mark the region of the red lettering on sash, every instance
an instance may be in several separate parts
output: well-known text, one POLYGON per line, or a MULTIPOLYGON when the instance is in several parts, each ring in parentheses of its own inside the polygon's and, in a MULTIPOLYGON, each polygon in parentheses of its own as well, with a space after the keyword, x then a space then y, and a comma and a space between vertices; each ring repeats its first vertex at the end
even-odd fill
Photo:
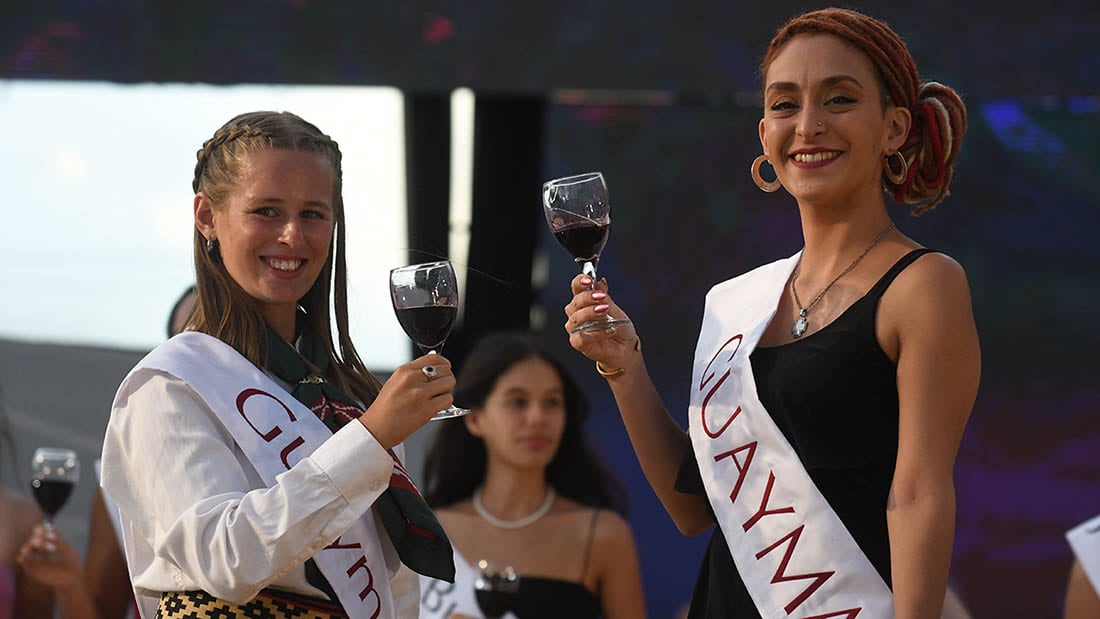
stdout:
POLYGON ((830 619, 836 617, 845 617, 845 619, 855 619, 859 614, 862 609, 862 606, 857 608, 847 609, 845 610, 833 612, 826 614, 816 615, 809 617, 804 618, 806 619, 830 619))
POLYGON ((361 549, 362 547, 360 543, 344 544, 341 543, 341 537, 337 537, 333 542, 324 548, 324 550, 330 550, 335 549, 339 550, 344 549, 361 549))
MULTIPOLYGON (((790 533, 755 555, 758 560, 785 542, 790 541, 770 584, 799 580, 810 579, 814 581, 800 594, 784 607, 785 611, 790 614, 829 579, 836 571, 831 571, 803 574, 786 575, 786 570, 796 546, 805 527, 805 524, 799 526, 790 533)), ((827 615, 818 615, 819 619, 838 616, 852 611, 841 611, 841 613, 835 613, 827 615)), ((858 615, 859 609, 853 609, 858 615)), ((855 616, 849 614, 849 619, 855 616)))
POLYGON ((731 502, 735 502, 746 476, 748 470, 754 456, 758 443, 756 440, 716 456, 713 459, 717 462, 724 458, 728 457, 732 459, 739 473, 738 478, 730 495, 731 502), (748 451, 743 464, 737 459, 737 454, 746 450, 748 451))
POLYGON ((372 614, 372 619, 376 618, 380 612, 380 598, 379 594, 374 587, 374 579, 372 573, 367 565, 367 561, 365 557, 360 557, 352 566, 347 569, 347 574, 349 578, 360 569, 364 570, 367 574, 368 582, 366 587, 360 591, 359 595, 360 601, 365 601, 368 596, 373 593, 378 601, 378 607, 374 614, 372 614))
POLYGON ((789 506, 773 510, 766 509, 772 491, 775 479, 774 471, 769 471, 769 477, 760 507, 754 515, 747 521, 743 524, 743 528, 746 532, 750 529, 762 518, 766 516, 784 513, 795 513, 793 506, 789 506))
POLYGON ((280 454, 281 460, 287 470, 291 470, 291 465, 288 461, 288 457, 291 452, 305 443, 305 441, 301 436, 297 436, 291 443, 284 447, 280 454))
MULTIPOLYGON (((728 368, 710 389, 704 398, 701 409, 702 428, 709 437, 713 439, 721 435, 732 422, 741 412, 740 405, 736 409, 719 429, 715 431, 711 431, 707 424, 707 404, 731 374, 731 370, 728 368)), ((714 377, 715 373, 706 374, 723 350, 736 340, 737 343, 726 361, 731 361, 739 348, 743 339, 743 334, 737 334, 724 343, 715 354, 704 370, 699 389, 703 390, 714 377)))
POLYGON ((270 442, 282 433, 282 429, 277 425, 266 433, 261 433, 259 429, 255 426, 245 413, 244 406, 247 400, 253 396, 260 395, 270 398, 279 404, 286 412, 291 422, 297 421, 295 417, 290 409, 276 397, 259 389, 249 388, 239 393, 236 399, 236 406, 240 414, 252 429, 263 438, 266 442, 270 442))

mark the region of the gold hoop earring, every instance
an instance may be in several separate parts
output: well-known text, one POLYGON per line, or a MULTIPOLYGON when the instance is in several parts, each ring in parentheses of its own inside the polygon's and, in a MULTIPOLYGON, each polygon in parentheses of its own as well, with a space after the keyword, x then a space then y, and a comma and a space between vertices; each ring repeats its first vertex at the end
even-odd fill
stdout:
POLYGON ((763 191, 770 193, 777 191, 782 185, 781 181, 777 177, 774 181, 768 182, 763 179, 760 174, 761 165, 766 161, 771 162, 766 155, 759 155, 753 162, 750 168, 750 173, 755 184, 763 191))
POLYGON ((900 150, 885 156, 884 165, 884 174, 889 181, 896 185, 902 185, 907 179, 909 166, 905 156, 900 153, 900 150), (899 172, 895 172, 891 166, 891 158, 896 154, 901 162, 899 172))

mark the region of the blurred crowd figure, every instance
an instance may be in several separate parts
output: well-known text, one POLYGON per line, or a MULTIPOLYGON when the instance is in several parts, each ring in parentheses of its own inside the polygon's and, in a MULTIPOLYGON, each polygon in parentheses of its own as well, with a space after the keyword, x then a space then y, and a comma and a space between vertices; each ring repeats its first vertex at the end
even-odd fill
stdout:
MULTIPOLYGON (((30 578, 53 590, 59 619, 123 619, 132 615, 134 601, 122 547, 121 532, 118 527, 116 506, 109 505, 98 487, 93 497, 89 519, 89 534, 85 560, 82 567, 77 551, 60 534, 57 529, 47 529, 40 524, 35 527, 19 553, 20 563, 30 578)), ((196 296, 194 285, 185 289, 172 306, 167 324, 167 338, 171 337, 183 331, 193 312, 196 296)), ((96 462, 97 482, 99 466, 96 462)))
MULTIPOLYGON (((19 559, 20 549, 32 532, 43 521, 43 514, 33 501, 7 487, 5 480, 0 479, 0 619, 25 619, 49 617, 52 613, 53 595, 49 587, 30 577, 19 559)), ((0 391, 0 457, 16 465, 13 439, 10 431, 7 412, 0 391)))
POLYGON ((646 616, 636 548, 626 517, 626 491, 590 446, 582 427, 589 414, 588 400, 567 370, 530 334, 500 333, 483 336, 462 363, 455 392, 456 403, 474 411, 461 421, 442 424, 436 435, 425 465, 426 500, 437 512, 455 547, 456 579, 453 587, 427 581, 422 587, 422 613, 453 617, 483 617, 473 600, 475 565, 484 559, 489 565, 508 566, 518 575, 518 590, 507 599, 514 615, 524 619, 547 617, 638 619, 646 616))

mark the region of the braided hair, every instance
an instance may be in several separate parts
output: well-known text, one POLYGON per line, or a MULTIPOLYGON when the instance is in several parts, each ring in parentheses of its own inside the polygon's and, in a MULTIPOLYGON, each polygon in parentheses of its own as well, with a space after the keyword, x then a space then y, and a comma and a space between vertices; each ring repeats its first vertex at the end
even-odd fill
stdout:
MULTIPOLYGON (((197 151, 192 190, 206 196, 216 209, 221 208, 232 190, 238 186, 247 156, 251 153, 266 150, 284 150, 319 153, 330 162, 333 172, 334 239, 324 265, 315 282, 299 303, 309 324, 325 342, 331 361, 329 379, 368 406, 380 390, 380 383, 364 366, 351 340, 348 326, 344 205, 342 195, 342 156, 337 143, 312 124, 289 112, 256 111, 236 116, 216 131, 197 151), (330 319, 330 295, 334 306, 338 347, 334 341, 330 319)), ((197 300, 190 323, 195 330, 222 339, 258 367, 266 365, 267 325, 254 301, 229 274, 220 258, 220 248, 215 243, 211 246, 196 227, 194 238, 197 300)))
POLYGON ((875 67, 885 100, 909 110, 912 116, 912 124, 906 140, 900 150, 908 165, 908 175, 898 184, 883 175, 883 183, 897 202, 913 205, 912 215, 920 215, 936 207, 947 195, 955 161, 967 126, 967 113, 961 98, 953 89, 938 82, 921 82, 915 62, 905 43, 887 24, 866 15, 848 9, 828 8, 803 14, 793 19, 779 29, 771 42, 761 65, 761 76, 765 73, 784 45, 797 35, 819 33, 836 36, 862 51, 875 67))

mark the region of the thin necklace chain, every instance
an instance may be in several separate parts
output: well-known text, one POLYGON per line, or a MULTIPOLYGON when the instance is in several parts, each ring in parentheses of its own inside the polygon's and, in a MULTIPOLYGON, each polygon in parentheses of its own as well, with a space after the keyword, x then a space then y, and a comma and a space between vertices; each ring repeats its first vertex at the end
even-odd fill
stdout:
POLYGON ((542 504, 532 513, 527 516, 514 520, 503 520, 491 514, 485 507, 481 499, 482 488, 479 486, 474 492, 472 500, 473 506, 478 515, 484 520, 495 527, 506 529, 518 529, 532 524, 544 516, 550 509, 556 496, 554 489, 548 485, 546 496, 542 504))
POLYGON ((794 270, 790 286, 792 295, 799 313, 799 318, 792 333, 796 338, 801 336, 807 327, 806 316, 811 308, 815 306, 832 286, 855 267, 868 253, 880 241, 896 226, 893 221, 875 237, 853 261, 835 277, 803 308, 796 289, 796 282, 800 272, 802 254, 800 254, 794 270))

